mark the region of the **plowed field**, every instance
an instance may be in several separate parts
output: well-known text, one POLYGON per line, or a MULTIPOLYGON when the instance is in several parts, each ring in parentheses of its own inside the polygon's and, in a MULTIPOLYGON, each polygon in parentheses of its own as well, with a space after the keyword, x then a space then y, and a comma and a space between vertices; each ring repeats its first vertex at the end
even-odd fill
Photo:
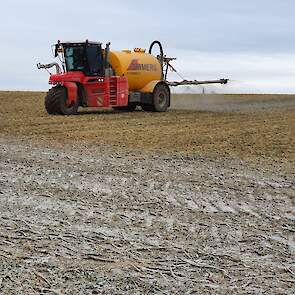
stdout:
POLYGON ((294 294, 295 282, 295 102, 294 96, 178 95, 173 97, 172 109, 165 114, 145 113, 139 110, 133 113, 115 113, 110 111, 83 110, 76 116, 66 117, 46 115, 43 105, 44 93, 2 92, 0 96, 0 294, 176 294, 294 294))

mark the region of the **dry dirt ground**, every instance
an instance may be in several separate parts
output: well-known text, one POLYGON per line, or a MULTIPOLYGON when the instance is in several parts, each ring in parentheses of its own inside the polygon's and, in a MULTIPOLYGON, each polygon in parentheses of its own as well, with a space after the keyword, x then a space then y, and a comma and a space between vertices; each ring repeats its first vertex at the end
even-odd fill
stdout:
POLYGON ((155 114, 138 111, 134 113, 84 112, 72 117, 47 116, 43 108, 43 93, 1 92, 0 97, 0 294, 295 294, 295 98, 291 96, 174 96, 172 107, 192 110, 172 110, 164 114, 155 114))

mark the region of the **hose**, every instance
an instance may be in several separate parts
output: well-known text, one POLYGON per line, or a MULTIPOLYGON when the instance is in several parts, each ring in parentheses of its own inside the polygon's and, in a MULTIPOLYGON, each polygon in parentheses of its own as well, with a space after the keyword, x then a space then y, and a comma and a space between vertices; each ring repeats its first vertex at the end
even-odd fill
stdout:
POLYGON ((155 45, 157 44, 159 46, 160 50, 160 55, 161 53, 160 57, 163 58, 164 56, 163 46, 162 46, 161 42, 156 40, 157 41, 153 41, 150 46, 149 50, 149 54, 152 54, 152 50, 154 46, 155 45))
POLYGON ((160 41, 155 40, 155 41, 152 42, 149 48, 149 54, 152 54, 153 47, 156 45, 158 45, 160 50, 160 55, 158 56, 157 57, 161 65, 162 71, 162 79, 164 76, 163 66, 164 62, 164 54, 163 47, 160 41))
POLYGON ((50 73, 48 74, 52 74, 47 70, 53 67, 56 67, 56 74, 61 74, 62 72, 59 64, 58 63, 42 64, 38 63, 37 66, 38 69, 44 69, 48 71, 50 73))

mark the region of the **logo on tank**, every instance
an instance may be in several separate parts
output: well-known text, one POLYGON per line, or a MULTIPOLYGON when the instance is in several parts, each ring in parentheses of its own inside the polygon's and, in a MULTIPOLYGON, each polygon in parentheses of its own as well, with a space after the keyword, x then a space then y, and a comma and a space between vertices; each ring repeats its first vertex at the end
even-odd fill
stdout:
POLYGON ((147 71, 151 72, 153 71, 157 71, 157 66, 154 64, 141 64, 138 59, 133 59, 128 68, 127 71, 147 71))

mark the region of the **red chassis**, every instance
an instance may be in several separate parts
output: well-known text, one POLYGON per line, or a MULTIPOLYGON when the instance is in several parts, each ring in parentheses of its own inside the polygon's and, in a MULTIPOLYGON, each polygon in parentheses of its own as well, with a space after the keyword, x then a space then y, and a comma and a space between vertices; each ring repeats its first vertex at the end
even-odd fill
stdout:
POLYGON ((53 85, 64 86, 67 90, 67 100, 66 104, 69 106, 74 104, 78 104, 87 107, 121 107, 128 106, 128 97, 129 93, 128 88, 128 80, 124 77, 113 76, 109 77, 97 77, 93 76, 91 77, 85 76, 83 72, 73 71, 74 72, 69 72, 51 75, 49 79, 49 84, 53 85))

